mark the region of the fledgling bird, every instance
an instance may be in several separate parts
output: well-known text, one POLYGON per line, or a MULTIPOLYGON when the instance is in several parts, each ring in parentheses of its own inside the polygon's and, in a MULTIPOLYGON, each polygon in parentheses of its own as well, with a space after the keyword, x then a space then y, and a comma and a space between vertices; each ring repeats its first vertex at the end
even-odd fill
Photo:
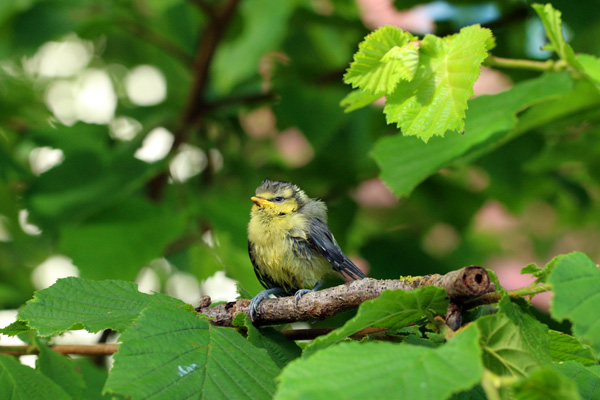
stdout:
POLYGON ((250 198, 254 203, 251 210, 251 217, 248 227, 248 250, 257 278, 266 289, 262 291, 251 300, 250 307, 251 320, 255 319, 258 304, 272 293, 278 297, 295 295, 296 304, 305 293, 318 290, 323 281, 324 276, 333 269, 354 279, 361 279, 365 276, 340 249, 327 224, 327 208, 324 202, 310 198, 299 187, 285 182, 264 180, 256 190, 256 195, 250 198))

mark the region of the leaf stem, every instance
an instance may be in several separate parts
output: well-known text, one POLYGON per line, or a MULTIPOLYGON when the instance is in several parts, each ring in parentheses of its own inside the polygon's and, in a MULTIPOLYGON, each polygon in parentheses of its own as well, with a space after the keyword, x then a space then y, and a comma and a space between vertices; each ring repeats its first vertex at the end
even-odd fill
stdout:
POLYGON ((492 372, 485 368, 482 375, 481 385, 485 393, 488 400, 501 400, 501 398, 498 390, 500 383, 497 375, 493 374, 492 372))
POLYGON ((513 290, 508 291, 508 294, 512 297, 521 297, 530 296, 549 291, 553 288, 551 285, 547 283, 543 284, 536 284, 521 288, 513 290))
POLYGON ((512 59, 493 56, 489 56, 484 62, 484 65, 491 67, 511 69, 520 69, 538 71, 556 71, 565 69, 567 65, 563 60, 554 61, 554 60, 539 61, 520 59, 512 59))

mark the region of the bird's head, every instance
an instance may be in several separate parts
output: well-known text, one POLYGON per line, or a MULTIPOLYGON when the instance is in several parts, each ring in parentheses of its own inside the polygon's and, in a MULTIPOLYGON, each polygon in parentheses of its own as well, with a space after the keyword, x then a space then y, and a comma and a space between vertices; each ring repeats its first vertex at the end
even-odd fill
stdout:
POLYGON ((250 198, 254 203, 251 212, 253 216, 258 215, 269 218, 273 218, 277 217, 284 218, 294 213, 303 206, 310 200, 306 194, 301 189, 294 185, 286 182, 264 180, 256 190, 256 195, 250 198))

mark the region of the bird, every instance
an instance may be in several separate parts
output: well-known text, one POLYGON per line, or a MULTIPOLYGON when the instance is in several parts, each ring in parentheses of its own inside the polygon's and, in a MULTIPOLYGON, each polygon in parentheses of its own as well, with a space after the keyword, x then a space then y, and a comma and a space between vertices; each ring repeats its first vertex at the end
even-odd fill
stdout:
POLYGON ((324 276, 333 270, 354 279, 365 279, 365 274, 343 253, 330 230, 327 221, 327 206, 323 201, 309 197, 296 185, 280 181, 271 181, 266 179, 258 187, 251 199, 254 203, 251 209, 248 227, 248 251, 256 276, 265 289, 252 298, 249 307, 251 320, 255 320, 259 303, 273 294, 278 297, 294 295, 296 307, 303 294, 318 290, 322 284, 324 276))

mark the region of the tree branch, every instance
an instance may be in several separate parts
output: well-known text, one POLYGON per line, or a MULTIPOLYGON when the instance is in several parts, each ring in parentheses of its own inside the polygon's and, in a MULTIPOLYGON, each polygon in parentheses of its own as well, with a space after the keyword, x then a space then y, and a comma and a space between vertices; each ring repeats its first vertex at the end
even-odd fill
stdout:
MULTIPOLYGON (((351 282, 338 286, 306 294, 301 299, 296 307, 293 296, 289 297, 263 300, 258 307, 258 315, 254 322, 255 325, 270 325, 327 318, 345 311, 356 308, 363 302, 377 297, 385 290, 399 289, 407 291, 426 286, 437 286, 445 289, 452 303, 461 304, 468 300, 476 298, 495 290, 495 286, 490 282, 488 274, 483 268, 476 266, 470 266, 442 275, 435 274, 418 277, 407 277, 396 280, 379 280, 368 278, 351 282)), ((231 326, 233 320, 237 314, 242 313, 249 315, 249 299, 243 299, 210 307, 211 299, 206 295, 202 300, 201 304, 196 310, 200 313, 212 318, 212 323, 221 326, 231 326)))
MULTIPOLYGON (((50 346, 51 349, 61 354, 95 355, 111 355, 117 352, 118 348, 118 344, 96 344, 92 345, 56 345, 50 346)), ((39 350, 36 346, 22 345, 18 345, 14 346, 0 346, 0 354, 16 356, 39 354, 39 350)))
POLYGON ((192 55, 191 55, 175 43, 163 36, 155 32, 138 22, 128 19, 122 18, 117 21, 117 26, 129 33, 134 37, 138 37, 153 45, 178 59, 186 65, 189 66, 193 65, 194 59, 192 55))

